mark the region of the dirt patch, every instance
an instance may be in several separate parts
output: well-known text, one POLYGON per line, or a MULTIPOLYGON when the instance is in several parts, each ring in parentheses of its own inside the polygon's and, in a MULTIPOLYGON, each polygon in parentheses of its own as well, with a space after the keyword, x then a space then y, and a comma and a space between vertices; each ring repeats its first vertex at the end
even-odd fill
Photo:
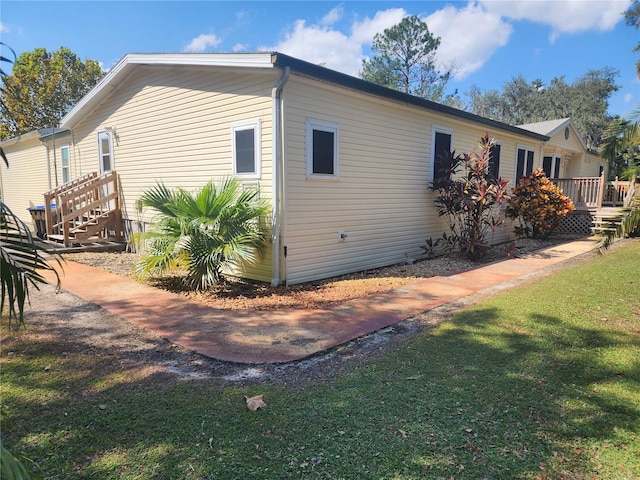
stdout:
MULTIPOLYGON (((474 268, 491 262, 525 255, 542 248, 546 248, 571 239, 570 237, 556 236, 547 240, 525 239, 492 247, 482 261, 475 262, 455 256, 443 256, 431 259, 423 259, 410 264, 405 263, 299 285, 274 287, 269 284, 229 277, 219 284, 205 291, 192 292, 186 288, 180 272, 173 272, 161 277, 149 277, 139 280, 152 286, 177 293, 189 299, 217 309, 233 310, 300 309, 320 308, 338 303, 401 287, 419 278, 426 278, 438 275, 446 275, 474 268)), ((84 252, 64 255, 66 259, 103 269, 122 276, 133 276, 134 266, 141 256, 137 254, 124 252, 84 252)))
MULTIPOLYGON (((3 355, 11 355, 36 348, 46 348, 47 353, 61 359, 70 354, 104 356, 109 369, 160 375, 168 381, 198 380, 222 384, 233 383, 240 386, 266 382, 287 385, 299 385, 307 381, 329 379, 342 372, 347 371, 408 341, 419 332, 437 325, 460 309, 510 286, 503 285, 489 291, 485 291, 429 311, 303 360, 281 364, 246 365, 215 360, 185 349, 75 296, 65 291, 56 294, 52 286, 45 286, 31 294, 31 305, 24 316, 28 329, 3 337, 3 355)), ((290 290, 270 288, 249 282, 229 283, 224 287, 228 294, 216 296, 212 291, 195 295, 183 293, 208 305, 235 310, 242 308, 277 308, 285 303, 289 307, 305 308, 332 303, 400 286, 414 279, 463 270, 478 265, 461 259, 442 258, 409 265, 399 265, 302 286, 290 290)), ((93 253, 66 255, 67 259, 89 264, 122 275, 130 275, 137 256, 129 253, 112 254, 93 253)), ((494 248, 486 261, 501 260, 510 255, 521 255, 568 240, 563 237, 543 242, 521 242, 516 252, 507 245, 494 248)))

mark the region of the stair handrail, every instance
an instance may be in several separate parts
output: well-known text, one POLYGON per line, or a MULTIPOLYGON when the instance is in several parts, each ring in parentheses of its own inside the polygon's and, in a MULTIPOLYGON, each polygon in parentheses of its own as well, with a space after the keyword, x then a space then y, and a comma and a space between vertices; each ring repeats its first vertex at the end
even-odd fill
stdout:
POLYGON ((630 204, 632 199, 636 194, 636 190, 638 190, 637 185, 637 178, 635 173, 634 173, 629 184, 629 187, 626 193, 624 198, 623 205, 624 207, 628 207, 630 204))
POLYGON ((78 178, 66 185, 55 189, 45 194, 46 204, 50 206, 51 214, 51 222, 47 224, 47 235, 62 232, 64 245, 69 244, 71 233, 77 232, 87 228, 98 218, 105 218, 115 211, 115 232, 119 241, 121 235, 119 207, 119 195, 116 171, 110 171, 98 176, 95 172, 78 178), (51 209, 52 200, 55 200, 55 210, 51 209), (107 185, 112 185, 112 188, 107 188, 107 185), (55 211, 55 223, 53 219, 54 215, 55 211))
POLYGON ((91 173, 85 174, 44 193, 44 200, 46 227, 47 236, 57 232, 62 227, 60 218, 57 218, 56 209, 59 204, 58 198, 63 194, 72 190, 98 176, 98 172, 89 172, 91 173))

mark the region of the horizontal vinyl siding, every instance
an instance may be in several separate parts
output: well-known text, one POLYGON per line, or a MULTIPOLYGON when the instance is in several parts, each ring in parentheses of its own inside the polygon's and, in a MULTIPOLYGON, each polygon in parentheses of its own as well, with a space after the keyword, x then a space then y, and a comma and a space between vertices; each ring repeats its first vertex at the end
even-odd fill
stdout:
POLYGON ((31 207, 45 204, 43 194, 50 189, 46 147, 42 145, 38 137, 30 140, 22 141, 16 145, 2 146, 9 162, 9 169, 0 159, 0 172, 2 180, 1 191, 3 200, 13 213, 36 232, 31 215, 27 209, 31 207))
MULTIPOLYGON (((115 127, 118 139, 113 142, 115 169, 118 173, 124 201, 123 217, 137 224, 154 220, 152 211, 137 212, 135 202, 145 190, 160 182, 171 188, 181 187, 193 192, 210 180, 218 181, 233 175, 231 126, 234 122, 257 119, 261 120, 261 177, 257 179, 242 179, 243 183, 259 185, 261 198, 271 199, 272 192, 272 154, 271 89, 277 78, 277 72, 241 73, 230 71, 187 68, 140 67, 108 97, 108 101, 98 107, 74 128, 76 156, 81 159, 81 171, 85 173, 99 170, 97 132, 107 127, 115 127)), ((270 256, 266 255, 264 262, 249 269, 246 274, 251 278, 271 280, 270 256)))
MULTIPOLYGON (((453 148, 459 152, 472 150, 485 132, 482 126, 471 126, 458 120, 361 94, 331 87, 293 76, 284 89, 285 103, 286 185, 285 232, 283 245, 287 246, 286 270, 287 282, 293 284, 403 262, 406 254, 416 256, 427 237, 440 237, 448 228, 444 220, 438 216, 434 203, 435 195, 429 188, 429 177, 432 124, 453 129, 453 148), (319 180, 306 177, 305 138, 305 118, 336 123, 339 129, 338 180, 319 180), (338 241, 338 231, 347 232, 346 242, 338 241)), ((511 135, 501 139, 503 145, 501 171, 513 176, 516 139, 511 135)), ((493 237, 498 241, 504 241, 510 234, 501 232, 493 237)))

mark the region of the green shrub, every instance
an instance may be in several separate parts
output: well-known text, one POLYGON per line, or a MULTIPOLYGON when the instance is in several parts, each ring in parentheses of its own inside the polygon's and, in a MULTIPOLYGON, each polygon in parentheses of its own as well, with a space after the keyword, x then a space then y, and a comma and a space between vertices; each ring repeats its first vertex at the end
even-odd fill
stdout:
POLYGON ((454 152, 450 152, 446 159, 445 165, 431 188, 438 191, 438 196, 435 201, 439 216, 445 216, 449 225, 450 232, 434 243, 430 238, 427 242, 427 248, 430 241, 434 247, 442 242, 451 250, 457 249, 469 259, 476 260, 483 258, 489 246, 487 240, 487 235, 503 223, 494 207, 508 199, 506 189, 508 182, 501 178, 495 179, 489 173, 490 151, 496 142, 486 134, 478 143, 478 151, 456 156, 454 152))
POLYGON ((270 213, 269 204, 258 198, 258 191, 254 189, 243 190, 242 186, 236 179, 230 179, 217 186, 212 182, 207 183, 200 191, 192 194, 180 188, 172 192, 161 183, 145 192, 139 200, 139 206, 152 208, 159 215, 148 231, 135 236, 134 240, 144 253, 135 270, 140 276, 152 273, 161 274, 175 266, 181 266, 187 269, 186 285, 193 289, 205 289, 218 282, 224 269, 241 267, 245 263, 255 262, 261 254, 267 241, 266 230, 259 220, 270 213))
POLYGON ((545 238, 558 228, 563 217, 573 211, 575 207, 572 200, 564 194, 560 188, 552 183, 545 175, 543 169, 537 169, 529 175, 522 178, 512 190, 512 194, 505 212, 507 218, 516 220, 520 223, 514 227, 514 231, 519 237, 536 238, 545 238))

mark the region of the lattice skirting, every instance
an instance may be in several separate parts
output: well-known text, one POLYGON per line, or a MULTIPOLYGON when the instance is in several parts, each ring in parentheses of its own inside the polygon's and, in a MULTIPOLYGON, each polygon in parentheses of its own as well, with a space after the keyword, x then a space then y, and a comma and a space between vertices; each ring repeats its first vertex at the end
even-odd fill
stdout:
POLYGON ((569 216, 564 217, 558 230, 559 233, 573 234, 578 235, 589 235, 593 232, 591 230, 593 219, 591 213, 587 211, 573 211, 569 216))

